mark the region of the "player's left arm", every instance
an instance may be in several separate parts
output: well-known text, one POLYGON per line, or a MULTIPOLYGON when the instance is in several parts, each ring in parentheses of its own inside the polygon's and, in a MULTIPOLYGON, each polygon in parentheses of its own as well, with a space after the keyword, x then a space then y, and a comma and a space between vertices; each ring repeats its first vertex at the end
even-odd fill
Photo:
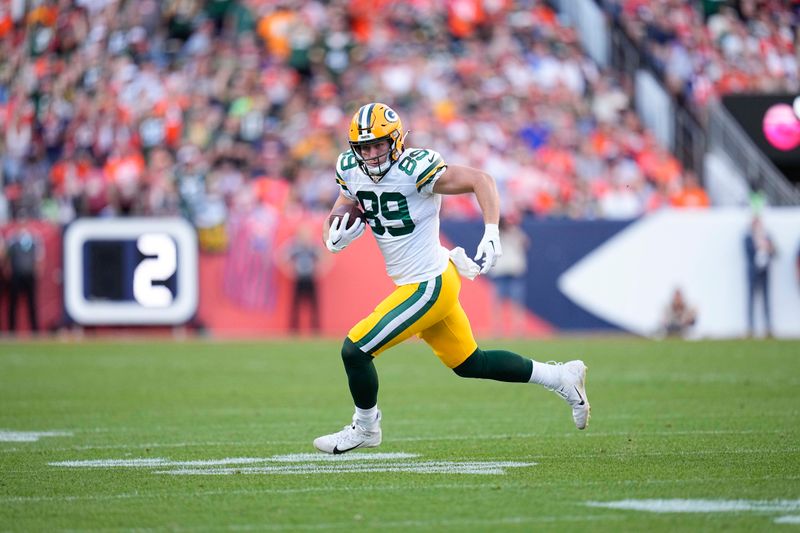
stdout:
POLYGON ((452 195, 457 194, 474 193, 482 212, 485 225, 485 231, 476 251, 475 260, 483 259, 481 274, 487 273, 494 265, 498 257, 502 256, 502 249, 500 243, 498 226, 500 211, 500 201, 495 181, 488 173, 474 168, 457 165, 449 165, 444 173, 437 179, 432 189, 434 193, 452 195))
MULTIPOLYGON (((326 219, 323 225, 323 239, 328 250, 333 253, 338 253, 363 234, 366 226, 365 222, 360 219, 355 223, 348 226, 349 222, 350 213, 345 213, 343 217, 337 218, 331 223, 329 222, 330 216, 326 219)), ((332 214, 339 206, 353 206, 357 204, 356 200, 348 197, 341 191, 331 211, 332 214)))
MULTIPOLYGON (((347 197, 341 190, 334 204, 331 209, 330 213, 332 214, 338 207, 345 206, 356 205, 357 201, 353 199, 347 197)), ((326 217, 323 223, 322 233, 322 237, 323 243, 327 241, 329 237, 330 227, 330 217, 326 217)))

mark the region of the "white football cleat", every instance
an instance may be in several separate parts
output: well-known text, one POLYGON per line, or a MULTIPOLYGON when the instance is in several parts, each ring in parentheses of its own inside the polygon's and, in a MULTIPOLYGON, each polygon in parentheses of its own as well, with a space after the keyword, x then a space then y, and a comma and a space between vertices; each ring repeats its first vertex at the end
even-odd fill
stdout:
POLYGON ((378 410, 378 415, 372 428, 368 429, 359 424, 354 415, 352 424, 345 426, 341 431, 331 434, 319 437, 313 441, 313 445, 320 451, 331 454, 342 454, 355 449, 376 447, 380 445, 382 438, 382 433, 380 427, 381 414, 378 410))
POLYGON ((559 366, 561 386, 552 390, 564 399, 571 406, 573 419, 576 426, 580 431, 587 427, 590 414, 590 406, 585 389, 586 372, 587 368, 581 360, 573 360, 559 366))

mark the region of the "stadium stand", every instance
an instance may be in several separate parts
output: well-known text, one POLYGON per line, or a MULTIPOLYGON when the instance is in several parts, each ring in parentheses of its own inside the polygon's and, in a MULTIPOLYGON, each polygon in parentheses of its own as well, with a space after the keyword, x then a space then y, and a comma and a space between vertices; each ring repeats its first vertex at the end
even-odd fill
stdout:
POLYGON ((626 31, 645 51, 652 65, 665 76, 668 85, 675 94, 685 98, 698 108, 703 108, 710 99, 717 99, 723 94, 744 92, 761 93, 789 92, 794 93, 800 92, 800 74, 796 46, 800 1, 748 0, 737 2, 700 2, 685 0, 671 0, 660 2, 641 0, 603 0, 603 4, 615 15, 619 17, 626 31))
MULTIPOLYGON (((0 111, 4 125, 0 222, 22 218, 41 218, 65 224, 79 216, 184 215, 201 229, 218 228, 232 211, 263 201, 315 211, 325 211, 337 193, 329 168, 340 150, 349 114, 360 101, 390 100, 412 130, 409 145, 434 145, 449 161, 483 167, 496 177, 509 210, 575 218, 630 218, 666 205, 708 205, 704 191, 641 123, 631 107, 631 81, 613 70, 602 70, 582 51, 575 33, 543 2, 496 3, 464 2, 470 9, 423 1, 371 10, 367 18, 361 2, 201 2, 196 0, 140 1, 79 0, 37 3, 7 2, 0 18, 0 111)), ((476 205, 459 198, 447 200, 443 212, 450 217, 477 217, 476 205)), ((622 1, 619 6, 634 19, 645 11, 622 1)))

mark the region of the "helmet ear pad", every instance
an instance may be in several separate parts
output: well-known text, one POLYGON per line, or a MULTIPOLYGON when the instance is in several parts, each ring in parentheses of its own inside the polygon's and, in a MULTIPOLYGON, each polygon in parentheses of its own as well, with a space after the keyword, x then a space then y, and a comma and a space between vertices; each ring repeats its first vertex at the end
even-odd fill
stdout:
POLYGON ((397 162, 401 156, 404 149, 404 143, 405 135, 398 130, 393 130, 389 136, 392 140, 392 148, 390 156, 393 162, 397 162))

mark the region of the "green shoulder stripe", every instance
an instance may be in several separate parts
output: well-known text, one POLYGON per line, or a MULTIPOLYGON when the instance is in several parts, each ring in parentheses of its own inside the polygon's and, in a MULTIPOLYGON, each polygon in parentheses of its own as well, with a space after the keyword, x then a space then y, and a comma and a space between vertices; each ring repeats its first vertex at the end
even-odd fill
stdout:
POLYGON ((420 176, 416 182, 416 187, 418 191, 440 170, 447 165, 438 157, 433 163, 420 174, 420 176))

